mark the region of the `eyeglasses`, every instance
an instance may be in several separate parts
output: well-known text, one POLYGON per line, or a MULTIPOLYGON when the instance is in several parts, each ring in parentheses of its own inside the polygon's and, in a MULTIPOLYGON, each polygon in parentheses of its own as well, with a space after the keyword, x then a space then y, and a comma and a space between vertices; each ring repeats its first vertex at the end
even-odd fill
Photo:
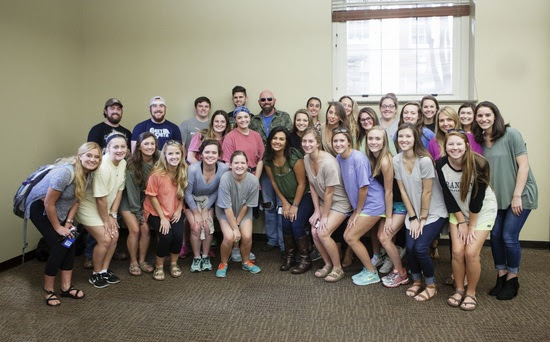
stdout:
POLYGON ((456 132, 462 134, 466 134, 466 131, 465 131, 461 129, 451 129, 447 131, 447 133, 456 132))
POLYGON ((380 108, 383 109, 391 109, 395 108, 395 105, 391 104, 389 105, 381 105, 380 108))
POLYGON ((344 128, 336 128, 332 130, 333 134, 346 133, 348 133, 348 129, 344 128))
POLYGON ((370 117, 365 117, 367 118, 362 118, 361 117, 360 122, 364 123, 369 122, 373 122, 373 119, 370 117))
POLYGON ((273 98, 271 97, 267 97, 269 98, 260 98, 260 102, 267 102, 265 101, 269 102, 273 101, 273 98))

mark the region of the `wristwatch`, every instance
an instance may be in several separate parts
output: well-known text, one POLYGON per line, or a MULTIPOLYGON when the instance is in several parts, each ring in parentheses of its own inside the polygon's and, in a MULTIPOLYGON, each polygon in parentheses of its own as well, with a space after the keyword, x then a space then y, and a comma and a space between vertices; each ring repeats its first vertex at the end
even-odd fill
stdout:
POLYGON ((115 212, 109 212, 109 216, 113 217, 116 221, 117 218, 117 213, 115 212))

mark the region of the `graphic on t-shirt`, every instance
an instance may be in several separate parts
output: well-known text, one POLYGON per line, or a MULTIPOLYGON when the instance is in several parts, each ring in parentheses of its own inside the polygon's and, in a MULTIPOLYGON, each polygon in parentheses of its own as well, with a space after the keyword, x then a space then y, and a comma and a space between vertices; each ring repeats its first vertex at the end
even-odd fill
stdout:
POLYGON ((153 134, 158 138, 170 138, 171 134, 171 132, 167 129, 166 128, 156 129, 152 127, 152 128, 149 129, 149 132, 153 134))

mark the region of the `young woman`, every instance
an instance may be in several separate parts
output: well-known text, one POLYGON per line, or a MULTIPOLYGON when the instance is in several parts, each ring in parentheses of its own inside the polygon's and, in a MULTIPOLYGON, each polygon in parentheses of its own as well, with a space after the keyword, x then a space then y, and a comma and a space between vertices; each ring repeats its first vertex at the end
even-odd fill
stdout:
POLYGON ((187 160, 190 165, 199 161, 199 150, 203 141, 206 140, 217 140, 221 144, 223 143, 224 137, 228 134, 231 129, 228 116, 226 112, 222 110, 216 110, 212 116, 208 129, 199 132, 192 137, 188 149, 187 160))
POLYGON ((396 116, 398 108, 398 101, 396 95, 393 93, 388 93, 381 97, 379 104, 379 109, 381 114, 380 119, 380 124, 385 130, 387 134, 391 155, 397 155, 396 147, 394 143, 394 138, 396 134, 398 126, 399 120, 396 116))
POLYGON ((225 278, 227 273, 229 257, 231 253, 231 249, 234 243, 241 241, 240 248, 242 259, 242 269, 256 275, 262 270, 249 259, 249 255, 252 245, 252 208, 258 206, 259 186, 258 178, 251 173, 247 171, 249 163, 246 153, 238 150, 233 153, 229 159, 231 171, 222 175, 219 186, 216 204, 216 215, 219 221, 223 236, 223 240, 220 250, 220 257, 221 261, 216 272, 216 277, 225 278))
POLYGON ((271 181, 276 194, 282 203, 282 225, 285 248, 285 258, 280 270, 285 271, 291 270, 292 274, 302 274, 311 268, 311 260, 309 255, 310 243, 306 231, 309 219, 313 212, 313 204, 306 177, 302 153, 297 149, 289 145, 289 134, 286 128, 278 126, 272 129, 268 137, 264 162, 265 169, 271 181), (300 258, 297 267, 292 267, 295 263, 295 254, 297 248, 300 258))
POLYGON ((378 273, 372 263, 368 252, 360 238, 375 226, 385 212, 384 191, 383 186, 376 180, 372 176, 370 164, 366 156, 360 152, 352 149, 352 138, 348 131, 343 129, 334 129, 333 134, 333 148, 338 154, 337 159, 342 175, 344 187, 354 211, 348 221, 344 235, 344 239, 363 264, 363 271, 351 277, 355 285, 367 285, 381 282, 378 273))
POLYGON ((256 132, 249 128, 250 118, 250 112, 247 107, 241 106, 243 107, 238 107, 234 110, 237 127, 227 134, 222 145, 222 151, 223 161, 229 164, 230 163, 229 159, 237 149, 246 154, 249 168, 251 173, 255 174, 258 179, 260 178, 263 164, 262 159, 265 149, 261 136, 256 132))
POLYGON ((406 247, 409 265, 414 283, 406 292, 407 296, 413 297, 418 301, 427 301, 434 297, 437 293, 435 282, 434 264, 429 254, 429 247, 432 241, 439 235, 448 215, 443 198, 441 187, 438 181, 433 179, 436 177, 432 158, 422 145, 419 131, 415 126, 409 123, 405 123, 399 127, 397 134, 397 140, 399 147, 402 152, 395 156, 393 160, 395 174, 404 204, 407 210, 407 217, 405 221, 408 232, 406 236, 406 247), (422 286, 422 275, 425 277, 426 288, 421 292, 422 286))
POLYGON ((187 166, 184 160, 184 151, 181 143, 174 140, 169 140, 164 145, 158 161, 153 168, 149 176, 145 192, 147 196, 144 203, 145 218, 152 229, 157 232, 158 240, 156 252, 155 269, 153 273, 153 279, 161 281, 165 279, 164 262, 166 257, 170 255, 170 275, 175 278, 181 276, 182 272, 177 263, 183 239, 183 221, 182 216, 184 192, 187 185, 187 166))
POLYGON ((126 138, 122 133, 114 132, 107 136, 106 141, 105 153, 103 161, 94 174, 92 186, 86 189, 85 197, 78 208, 77 219, 97 242, 93 251, 93 272, 89 282, 97 288, 103 288, 111 284, 119 283, 120 279, 109 268, 110 262, 114 253, 119 235, 118 229, 117 214, 125 185, 126 155, 128 150, 126 138))
POLYGON ((375 112, 372 108, 368 107, 363 107, 359 112, 357 120, 357 133, 356 137, 355 146, 365 155, 367 148, 366 139, 368 131, 374 126, 378 126, 379 124, 378 118, 375 112))
POLYGON ((519 240, 519 234, 531 211, 537 208, 538 202, 538 192, 536 183, 528 161, 526 145, 520 133, 515 129, 504 123, 504 119, 496 105, 487 100, 478 104, 476 108, 476 123, 473 127, 473 132, 477 142, 481 144, 483 149, 483 154, 490 164, 491 176, 491 186, 494 190, 497 198, 498 208, 497 217, 491 233, 491 245, 495 266, 498 271, 497 283, 494 288, 490 291, 490 295, 495 296, 500 300, 508 300, 513 298, 517 295, 519 287, 518 277, 521 255, 519 240))
POLYGON ((139 276, 144 272, 149 273, 153 272, 153 267, 145 261, 150 241, 150 237, 149 226, 144 217, 142 208, 145 198, 145 190, 148 176, 154 164, 158 160, 157 141, 156 136, 150 132, 143 132, 138 137, 136 143, 136 148, 128 160, 126 175, 125 188, 120 206, 120 213, 125 222, 129 232, 127 240, 127 246, 130 257, 129 273, 135 276, 139 276))
MULTIPOLYGON (((303 154, 301 143, 301 139, 305 130, 309 128, 313 127, 313 123, 311 114, 307 110, 303 109, 299 109, 295 114, 294 119, 293 129, 290 135, 289 145, 294 148, 298 150, 303 154)), ((266 148, 268 148, 269 144, 266 144, 266 148)))
POLYGON ((481 274, 480 253, 482 247, 493 226, 497 211, 496 198, 489 185, 490 177, 489 165, 486 159, 471 150, 468 137, 463 132, 453 131, 447 134, 444 142, 447 155, 436 161, 436 167, 440 184, 442 188, 446 206, 450 216, 450 233, 452 241, 452 266, 456 287, 455 293, 448 298, 447 302, 450 306, 459 307, 463 310, 472 311, 477 307, 476 288, 481 274), (468 284, 466 294, 464 288, 464 281, 467 274, 468 284))
POLYGON ((472 132, 472 127, 474 120, 475 105, 471 102, 467 102, 467 103, 462 104, 459 108, 458 112, 459 118, 463 128, 466 132, 472 132))
POLYGON ((357 103, 349 96, 343 96, 338 100, 344 108, 349 126, 350 131, 352 136, 356 136, 357 134, 358 124, 357 126, 358 108, 357 103))
POLYGON ((321 106, 321 101, 319 98, 315 97, 310 97, 307 102, 306 104, 306 108, 310 114, 311 114, 313 127, 318 131, 321 132, 321 127, 322 125, 320 120, 319 119, 319 115, 322 105, 321 106))
MULTIPOLYGON (((420 110, 421 108, 420 104, 416 102, 407 102, 402 108, 400 116, 399 125, 400 126, 404 123, 409 123, 415 126, 419 132, 421 136, 421 141, 426 150, 428 149, 429 141, 435 137, 435 135, 433 131, 425 127, 424 126, 423 114, 420 110)), ((393 140, 396 141, 396 135, 393 140)))
MULTIPOLYGON (((395 236, 403 225, 405 218, 406 210, 402 201, 394 176, 392 156, 389 150, 387 135, 381 126, 374 126, 369 131, 367 135, 367 156, 370 162, 373 177, 382 185, 384 190, 385 216, 378 226, 377 237, 387 253, 387 259, 390 262, 383 261, 387 266, 382 268, 387 268, 386 272, 390 272, 388 275, 382 278, 383 285, 387 287, 397 287, 408 283, 407 271, 403 266, 401 260, 404 250, 399 250, 393 241, 395 236), (397 188, 395 192, 393 188, 397 188)), ((376 259, 371 260, 375 268, 378 263, 376 259)), ((373 242, 373 248, 375 253, 377 252, 373 242)))
POLYGON ((326 123, 322 127, 321 133, 322 137, 322 146, 323 150, 329 153, 333 156, 336 156, 336 154, 333 150, 332 145, 332 130, 338 127, 349 129, 349 125, 345 110, 341 103, 337 102, 330 102, 326 114, 326 123))
POLYGON ((420 103, 422 116, 423 116, 423 125, 433 133, 435 133, 435 125, 436 127, 435 116, 439 109, 439 104, 437 100, 434 96, 428 95, 422 98, 420 103))
POLYGON ((58 271, 61 271, 60 296, 76 299, 84 299, 84 293, 72 286, 72 275, 75 253, 75 244, 66 249, 59 240, 72 236, 73 221, 80 202, 84 199, 85 191, 92 171, 96 169, 101 162, 100 146, 93 142, 88 142, 79 147, 76 156, 62 159, 56 162, 56 166, 39 182, 33 187, 27 197, 27 206, 25 212, 26 217, 30 219, 45 239, 50 250, 50 254, 47 260, 44 273, 44 283, 43 288, 46 293, 45 299, 47 306, 59 306, 61 302, 54 292, 54 284, 58 271))
POLYGON ((345 276, 341 264, 337 246, 331 235, 346 219, 352 210, 343 185, 340 169, 336 160, 330 153, 321 150, 321 136, 313 129, 307 129, 302 139, 302 146, 305 152, 304 163, 310 186, 311 194, 314 207, 314 212, 309 221, 311 225, 314 242, 325 263, 324 267, 315 271, 315 276, 329 282, 337 282, 345 276))
MULTIPOLYGON (((436 116, 436 126, 435 137, 431 139, 428 146, 428 151, 435 161, 436 160, 445 155, 444 141, 447 133, 453 130, 461 130, 462 126, 458 115, 452 107, 446 106, 440 109, 436 116)), ((472 133, 465 133, 469 141, 469 145, 472 151, 482 154, 482 147, 476 142, 472 133)))
POLYGON ((214 207, 218 193, 218 189, 222 175, 228 170, 228 166, 224 163, 219 161, 221 154, 221 148, 220 143, 216 140, 204 140, 199 149, 200 161, 189 166, 188 171, 188 185, 185 191, 185 199, 188 208, 184 211, 191 228, 191 232, 190 239, 194 257, 191 266, 191 272, 199 272, 205 270, 212 270, 209 254, 214 231, 214 207))

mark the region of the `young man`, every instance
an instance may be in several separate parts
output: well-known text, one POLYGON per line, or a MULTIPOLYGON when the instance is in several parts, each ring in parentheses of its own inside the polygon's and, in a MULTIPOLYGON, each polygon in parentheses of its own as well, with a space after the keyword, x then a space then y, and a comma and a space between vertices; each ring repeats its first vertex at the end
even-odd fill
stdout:
POLYGON ((194 101, 195 109, 195 115, 191 118, 182 122, 179 127, 181 134, 184 147, 187 151, 191 140, 194 135, 201 130, 208 128, 209 124, 209 117, 211 105, 211 101, 207 97, 201 96, 194 101))
POLYGON ((133 130, 131 140, 131 149, 133 153, 138 136, 143 132, 148 131, 152 133, 157 137, 158 143, 158 149, 161 150, 165 142, 169 140, 173 140, 182 141, 180 131, 177 125, 165 119, 166 111, 166 103, 164 98, 160 96, 154 96, 150 101, 149 109, 151 116, 151 118, 137 124, 133 130))
POLYGON ((114 131, 117 131, 125 135, 129 142, 131 137, 131 132, 120 124, 123 114, 123 106, 119 99, 115 98, 109 98, 105 103, 103 112, 104 120, 91 128, 88 134, 87 142, 96 142, 102 148, 104 148, 106 144, 105 138, 114 131))

